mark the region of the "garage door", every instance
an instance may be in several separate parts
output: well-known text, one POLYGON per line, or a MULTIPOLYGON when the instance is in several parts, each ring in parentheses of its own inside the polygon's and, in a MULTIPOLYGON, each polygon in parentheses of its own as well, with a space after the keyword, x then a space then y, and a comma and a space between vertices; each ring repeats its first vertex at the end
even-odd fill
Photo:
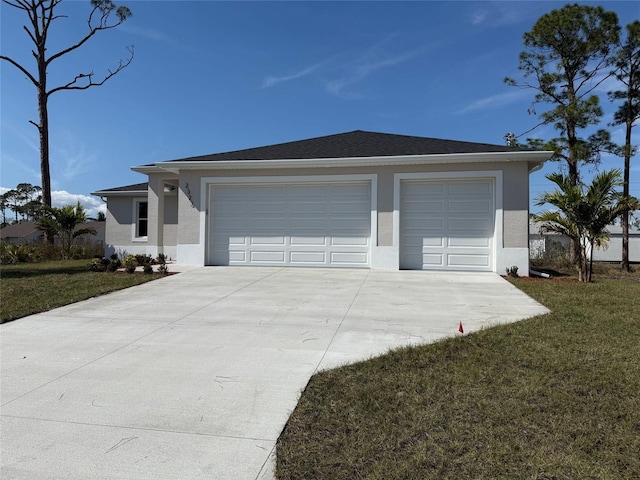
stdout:
POLYGON ((356 183, 305 183, 283 184, 218 185, 212 186, 210 201, 209 264, 221 265, 302 266, 337 267, 368 267, 370 262, 371 196, 369 182, 356 183))
POLYGON ((401 183, 401 194, 400 229, 401 235, 400 256, 401 269, 461 270, 492 271, 494 219, 494 194, 493 181, 489 179, 480 179, 465 181, 406 181, 401 183))

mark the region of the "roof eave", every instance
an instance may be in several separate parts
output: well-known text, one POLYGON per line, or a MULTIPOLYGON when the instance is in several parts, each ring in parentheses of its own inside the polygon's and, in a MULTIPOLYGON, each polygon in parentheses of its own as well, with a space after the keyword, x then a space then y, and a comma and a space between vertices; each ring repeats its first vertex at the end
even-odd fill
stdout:
POLYGON ((182 170, 210 170, 251 169, 337 167, 387 166, 392 165, 422 165, 454 163, 519 162, 525 161, 532 165, 541 165, 554 154, 549 151, 515 151, 513 152, 491 152, 421 155, 372 157, 330 158, 298 159, 262 160, 188 161, 172 161, 160 162, 152 166, 133 167, 132 170, 141 173, 156 173, 162 171, 178 174, 182 170))
POLYGON ((149 190, 137 190, 119 191, 115 191, 103 190, 101 191, 91 192, 91 196, 92 195, 100 197, 109 196, 130 196, 147 195, 149 190))
POLYGON ((157 166, 163 162, 159 162, 159 163, 152 165, 147 165, 137 166, 131 167, 131 170, 140 173, 144 174, 157 173, 166 171, 167 170, 157 166))

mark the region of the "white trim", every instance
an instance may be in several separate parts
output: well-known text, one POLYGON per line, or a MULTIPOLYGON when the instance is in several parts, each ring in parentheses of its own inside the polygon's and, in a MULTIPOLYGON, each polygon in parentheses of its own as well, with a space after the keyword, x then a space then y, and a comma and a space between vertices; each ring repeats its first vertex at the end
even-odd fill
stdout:
POLYGON ((373 265, 377 242, 377 174, 355 174, 351 175, 316 175, 294 176, 262 176, 240 177, 202 177, 200 195, 200 228, 199 247, 201 252, 202 264, 206 265, 209 258, 209 248, 207 238, 211 220, 208 214, 208 210, 211 194, 211 189, 216 185, 243 184, 259 184, 328 183, 344 183, 365 182, 369 183, 371 196, 370 203, 370 237, 369 266, 373 265))
POLYGON ((100 191, 92 192, 91 195, 102 197, 119 196, 139 196, 148 194, 148 190, 133 190, 129 191, 115 191, 117 192, 109 191, 100 191))
POLYGON ((491 171, 472 171, 450 172, 429 172, 407 173, 398 173, 394 174, 394 200, 393 223, 393 245, 398 252, 398 265, 399 265, 400 231, 400 213, 401 191, 401 182, 407 180, 469 180, 481 178, 489 178, 494 180, 494 210, 495 208, 493 247, 492 256, 492 271, 500 273, 497 269, 499 261, 502 257, 503 245, 503 171, 499 170, 491 171))
POLYGON ((512 152, 490 152, 397 156, 365 157, 325 158, 297 159, 254 160, 178 160, 159 162, 151 166, 132 167, 132 170, 141 173, 151 173, 161 171, 166 171, 178 174, 184 170, 214 170, 247 169, 300 168, 325 167, 350 167, 373 166, 406 165, 429 165, 463 163, 495 163, 527 161, 531 163, 543 163, 552 156, 554 152, 542 151, 516 151, 512 152))

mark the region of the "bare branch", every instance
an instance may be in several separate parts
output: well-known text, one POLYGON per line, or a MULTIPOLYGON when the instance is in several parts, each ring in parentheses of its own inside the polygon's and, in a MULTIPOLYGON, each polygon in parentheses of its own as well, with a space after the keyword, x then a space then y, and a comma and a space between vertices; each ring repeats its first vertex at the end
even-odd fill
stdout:
POLYGON ((516 138, 519 138, 531 132, 541 126, 546 124, 547 122, 545 121, 541 121, 543 122, 540 122, 533 127, 526 131, 516 136, 516 138))
POLYGON ((34 121, 30 120, 28 122, 35 126, 39 130, 41 129, 40 125, 35 123, 34 121))
POLYGON ((114 70, 109 69, 107 74, 101 81, 97 82, 93 81, 94 72, 86 73, 81 73, 75 76, 73 80, 64 85, 54 88, 47 93, 48 96, 58 91, 65 90, 85 90, 92 87, 100 86, 107 82, 111 78, 116 75, 125 68, 132 62, 134 55, 133 45, 126 48, 131 54, 129 58, 125 60, 120 60, 117 68, 114 70), (88 83, 82 85, 78 85, 78 82, 84 79, 88 79, 88 83))
POLYGON ((46 64, 48 65, 54 60, 70 52, 79 48, 85 43, 99 31, 111 29, 116 27, 123 23, 124 19, 114 24, 105 26, 93 27, 89 33, 77 43, 53 55, 46 60, 46 64))
POLYGON ((0 55, 0 59, 8 61, 9 63, 13 65, 17 68, 28 77, 31 82, 37 87, 39 83, 24 67, 17 62, 11 58, 3 55, 0 55))
POLYGON ((9 0, 2 0, 3 2, 4 3, 8 5, 19 9, 26 10, 28 9, 28 5, 24 5, 26 3, 20 0, 16 0, 16 2, 15 3, 9 0))

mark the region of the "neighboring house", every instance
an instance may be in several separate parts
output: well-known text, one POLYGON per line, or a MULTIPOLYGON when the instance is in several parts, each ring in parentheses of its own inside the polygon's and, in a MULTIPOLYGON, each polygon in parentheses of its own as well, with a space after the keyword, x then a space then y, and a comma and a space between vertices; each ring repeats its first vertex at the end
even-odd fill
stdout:
POLYGON ((553 153, 521 150, 506 146, 359 131, 345 133, 268 146, 155 163, 132 168, 148 177, 148 182, 93 192, 107 201, 107 252, 164 254, 185 265, 216 265, 355 267, 390 270, 407 269, 460 270, 504 272, 506 267, 517 265, 526 276, 529 258, 528 237, 529 173, 539 168, 553 153))
MULTIPOLYGON (((540 228, 541 224, 534 222, 530 222, 530 230, 529 245, 532 259, 538 259, 548 255, 552 256, 557 255, 568 255, 570 244, 570 239, 564 235, 552 232, 542 233, 540 228)), ((616 262, 621 262, 622 256, 622 227, 618 225, 614 225, 607 227, 610 237, 605 248, 595 248, 593 252, 593 261, 616 262)), ((629 233, 629 262, 640 262, 640 231, 632 228, 629 233)))
MULTIPOLYGON (((44 241, 44 232, 38 230, 36 222, 25 221, 9 225, 0 229, 0 240, 9 243, 19 244, 38 243, 44 241)), ((92 228, 96 230, 96 235, 85 235, 78 237, 75 241, 76 243, 81 242, 95 243, 98 242, 104 245, 105 241, 105 226, 106 222, 91 221, 79 225, 77 229, 86 228, 92 228)))
POLYGON ((0 240, 4 242, 16 244, 23 244, 34 243, 42 241, 44 237, 44 233, 37 229, 35 222, 27 221, 20 222, 5 226, 0 229, 0 240))

